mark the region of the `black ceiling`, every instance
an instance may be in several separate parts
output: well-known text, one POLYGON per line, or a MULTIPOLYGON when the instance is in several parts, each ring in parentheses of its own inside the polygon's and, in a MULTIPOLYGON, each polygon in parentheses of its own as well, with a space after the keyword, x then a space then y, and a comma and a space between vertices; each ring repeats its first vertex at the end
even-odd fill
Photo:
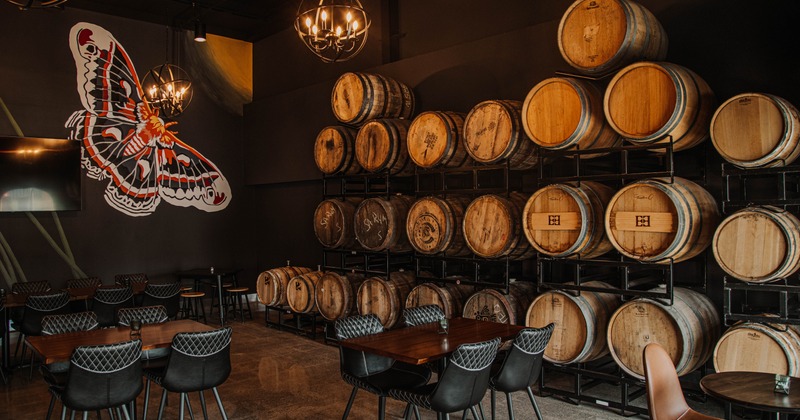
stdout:
POLYGON ((194 20, 198 18, 205 23, 209 33, 252 42, 257 41, 288 28, 292 27, 300 0, 127 0, 69 0, 61 7, 87 10, 122 17, 186 29, 192 29, 194 20))

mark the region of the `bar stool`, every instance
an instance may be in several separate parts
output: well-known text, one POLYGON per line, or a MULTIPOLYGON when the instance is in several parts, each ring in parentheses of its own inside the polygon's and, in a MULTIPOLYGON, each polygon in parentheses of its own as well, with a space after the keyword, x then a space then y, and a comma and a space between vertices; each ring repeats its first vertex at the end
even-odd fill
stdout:
POLYGON ((187 311, 184 315, 184 318, 199 321, 202 316, 203 323, 207 323, 203 300, 205 296, 205 292, 195 291, 187 291, 180 294, 186 305, 187 311), (198 312, 198 301, 200 309, 198 312))
POLYGON ((247 308, 247 312, 250 319, 252 320, 253 318, 249 301, 247 298, 248 287, 230 287, 226 289, 227 299, 226 306, 230 307, 231 318, 235 318, 237 312, 240 316, 240 321, 244 323, 244 306, 241 301, 243 297, 247 308))
POLYGON ((189 292, 195 289, 191 286, 181 286, 180 291, 180 304, 178 313, 178 317, 185 318, 189 317, 187 315, 190 311, 188 298, 184 296, 184 292, 189 292))
MULTIPOLYGON (((219 312, 219 303, 217 299, 218 293, 217 289, 217 285, 215 283, 210 285, 211 287, 211 305, 209 313, 210 317, 214 315, 214 308, 216 307, 219 312)), ((222 283, 223 304, 227 289, 234 286, 233 283, 228 282, 222 283)), ((224 306, 221 310, 225 310, 224 306)))

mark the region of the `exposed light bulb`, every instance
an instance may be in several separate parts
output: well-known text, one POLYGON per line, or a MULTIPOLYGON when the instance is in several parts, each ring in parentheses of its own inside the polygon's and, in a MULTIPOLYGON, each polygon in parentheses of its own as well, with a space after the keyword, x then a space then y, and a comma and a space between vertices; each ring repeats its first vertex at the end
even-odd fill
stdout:
POLYGON ((324 21, 328 20, 327 19, 327 13, 324 9, 321 13, 321 19, 324 21))
POLYGON ((337 37, 341 36, 342 32, 342 30, 341 26, 337 26, 336 29, 336 35, 337 37))
POLYGON ((353 30, 356 31, 358 29, 359 25, 357 20, 353 22, 353 30))
POLYGON ((348 11, 346 15, 346 20, 348 23, 351 22, 352 18, 352 15, 350 11, 348 11))
POLYGON ((310 17, 306 17, 305 22, 306 26, 309 28, 311 27, 312 21, 310 17))

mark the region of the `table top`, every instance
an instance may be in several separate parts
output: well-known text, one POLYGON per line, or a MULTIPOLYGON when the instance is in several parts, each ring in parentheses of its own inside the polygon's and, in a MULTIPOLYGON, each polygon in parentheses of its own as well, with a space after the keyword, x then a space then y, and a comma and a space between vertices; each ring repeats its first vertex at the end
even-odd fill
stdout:
POLYGON ((800 413, 800 378, 790 377, 789 395, 773 392, 775 385, 775 374, 759 372, 732 371, 709 374, 701 379, 700 386, 703 391, 710 395, 735 404, 749 407, 764 411, 791 413, 800 413))
POLYGON ((218 276, 226 276, 234 274, 242 270, 236 268, 214 267, 214 273, 211 272, 210 267, 198 268, 188 270, 180 271, 174 273, 178 278, 195 279, 212 279, 218 276))
POLYGON ((506 340, 514 337, 526 327, 465 318, 454 318, 449 321, 449 334, 440 334, 438 323, 425 324, 417 326, 400 328, 377 334, 340 341, 341 346, 393 358, 399 361, 412 364, 421 364, 442 358, 456 350, 459 345, 484 341, 497 337, 506 340))
MULTIPOLYGON (((44 359, 44 363, 50 363, 69 360, 74 349, 79 346, 109 344, 121 342, 130 340, 130 327, 118 327, 46 336, 35 336, 27 337, 28 344, 44 359)), ((142 350, 169 347, 176 333, 209 331, 215 328, 192 320, 183 319, 159 324, 151 324, 143 325, 141 330, 142 350)))

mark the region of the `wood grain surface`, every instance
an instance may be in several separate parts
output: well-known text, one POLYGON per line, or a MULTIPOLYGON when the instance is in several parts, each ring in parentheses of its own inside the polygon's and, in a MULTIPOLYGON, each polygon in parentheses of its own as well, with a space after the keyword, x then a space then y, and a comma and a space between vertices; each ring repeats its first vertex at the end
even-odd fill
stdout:
POLYGON ((327 175, 341 174, 346 175, 350 175, 362 172, 362 169, 355 158, 354 153, 356 130, 347 127, 339 126, 328 126, 321 130, 316 139, 314 147, 314 154, 315 162, 320 171, 327 175))
POLYGON ((313 270, 306 267, 287 266, 270 269, 260 273, 256 281, 256 290, 259 301, 263 304, 270 306, 279 306, 286 305, 286 290, 289 280, 298 275, 310 272, 313 270))
POLYGON ((522 126, 522 102, 510 100, 488 100, 475 105, 465 118, 463 140, 467 153, 477 162, 492 164, 508 159, 509 167, 513 169, 529 169, 539 162, 538 147, 525 136, 522 126))

